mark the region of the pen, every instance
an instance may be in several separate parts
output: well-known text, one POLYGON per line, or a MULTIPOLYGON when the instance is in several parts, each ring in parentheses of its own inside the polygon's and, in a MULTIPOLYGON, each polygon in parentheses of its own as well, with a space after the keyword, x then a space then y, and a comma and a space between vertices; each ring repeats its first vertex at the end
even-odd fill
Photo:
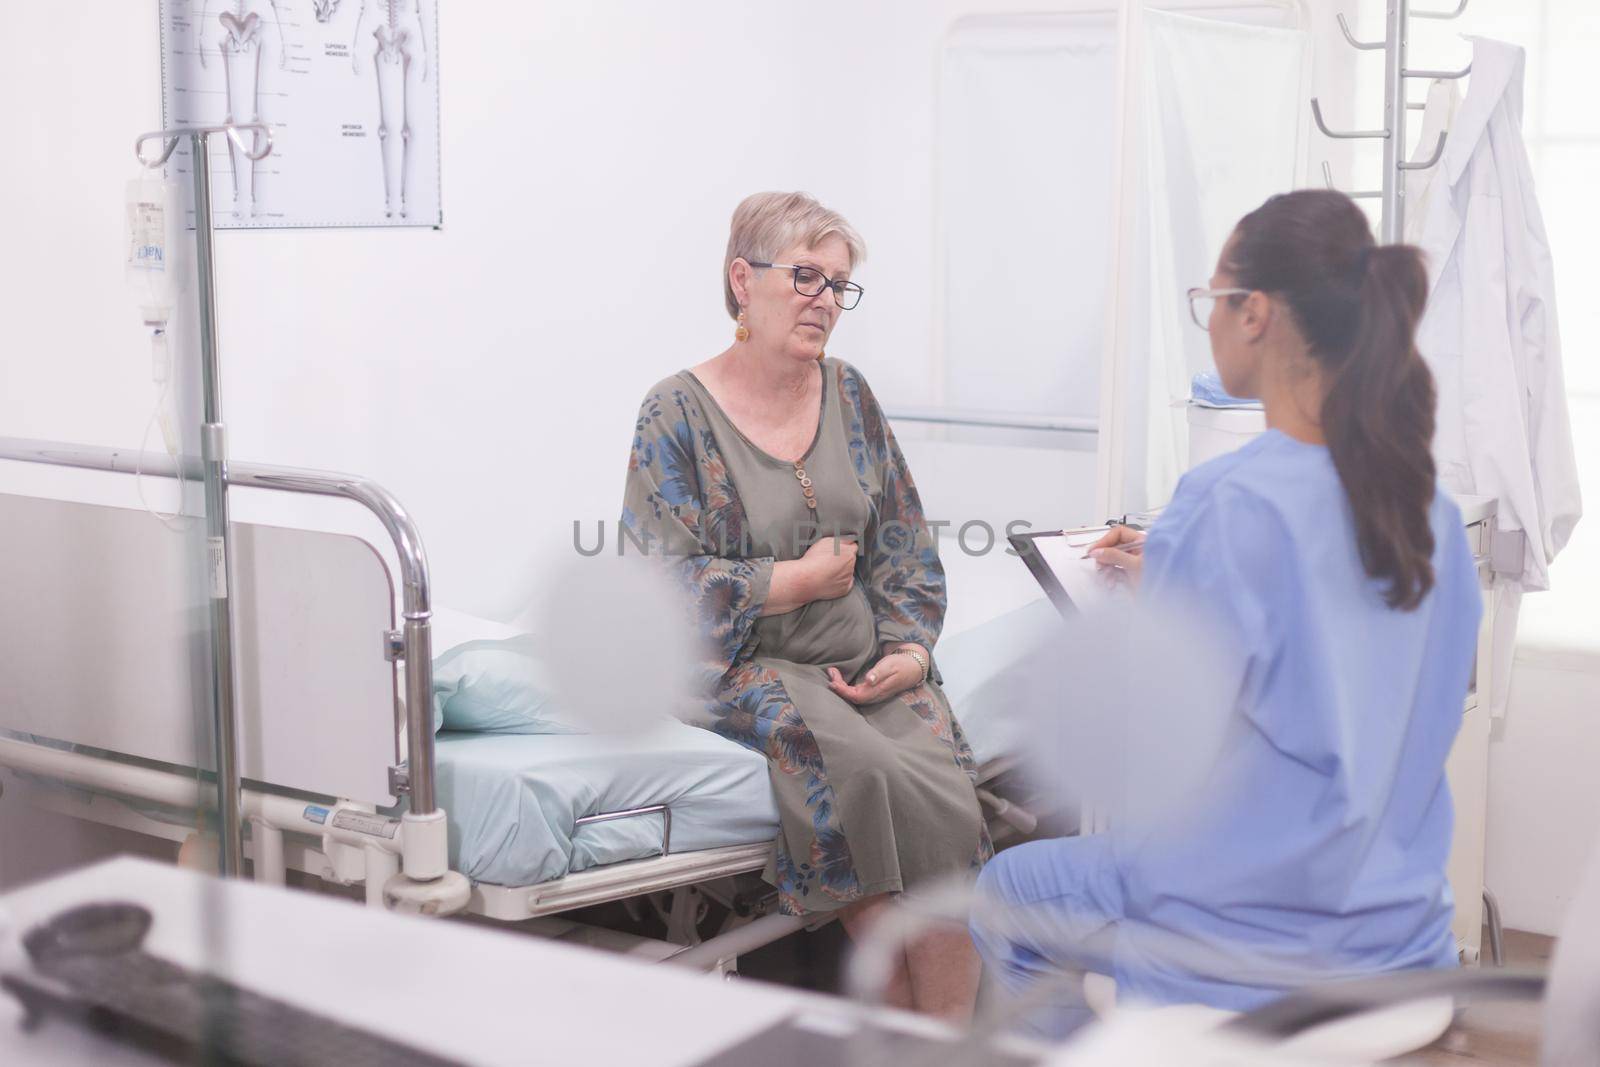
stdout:
MULTIPOLYGON (((1109 547, 1114 547, 1118 550, 1132 556, 1142 556, 1143 542, 1131 542, 1109 547)), ((1091 558, 1090 553, 1086 552, 1083 558, 1087 559, 1091 558)))
MULTIPOLYGON (((1105 525, 1107 532, 1119 526, 1144 533, 1146 528, 1143 524, 1131 520, 1125 514, 1124 517, 1108 519, 1105 525)), ((1125 542, 1115 547, 1129 555, 1138 556, 1142 554, 1143 540, 1135 542, 1125 542)), ((1090 553, 1086 552, 1083 558, 1087 559, 1091 558, 1090 553)))

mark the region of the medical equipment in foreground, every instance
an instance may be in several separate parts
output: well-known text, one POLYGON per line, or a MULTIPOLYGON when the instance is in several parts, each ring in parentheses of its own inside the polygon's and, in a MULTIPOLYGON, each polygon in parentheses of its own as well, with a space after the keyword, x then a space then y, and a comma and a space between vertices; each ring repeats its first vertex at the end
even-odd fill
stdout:
POLYGON ((24 1026, 35 1027, 54 1016, 181 1062, 216 1062, 248 1067, 272 1067, 287 1063, 336 1063, 353 1067, 446 1067, 453 1062, 261 994, 226 980, 196 972, 143 950, 143 943, 154 919, 149 910, 135 903, 107 902, 75 906, 24 933, 23 943, 32 966, 0 973, 0 986, 24 1004, 24 1026))

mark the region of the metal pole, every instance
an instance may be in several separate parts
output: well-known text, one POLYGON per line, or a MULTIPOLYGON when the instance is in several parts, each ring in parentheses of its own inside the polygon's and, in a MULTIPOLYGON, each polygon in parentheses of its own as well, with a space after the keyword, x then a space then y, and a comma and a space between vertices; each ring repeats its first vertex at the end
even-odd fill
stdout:
POLYGON ((709 970, 722 961, 735 959, 740 955, 764 946, 781 937, 799 930, 805 925, 804 920, 794 916, 772 913, 705 942, 684 948, 666 957, 663 961, 697 970, 709 970))
POLYGON ((432 674, 427 666, 432 663, 430 610, 416 614, 407 608, 403 630, 406 670, 409 811, 415 815, 431 814, 437 810, 435 786, 435 741, 432 719, 432 674))
POLYGON ((1383 144, 1382 213, 1380 243, 1393 244, 1403 240, 1405 211, 1403 163, 1406 150, 1406 108, 1405 71, 1408 48, 1409 0, 1389 0, 1387 16, 1384 127, 1389 133, 1383 144))
POLYGON ((205 130, 191 132, 191 151, 194 188, 197 280, 202 379, 203 419, 201 429, 201 451, 206 523, 206 581, 210 607, 212 702, 220 836, 219 871, 225 877, 240 877, 243 871, 241 789, 238 759, 235 682, 233 660, 232 568, 228 502, 228 480, 225 429, 222 422, 215 289, 215 277, 208 135, 205 130))

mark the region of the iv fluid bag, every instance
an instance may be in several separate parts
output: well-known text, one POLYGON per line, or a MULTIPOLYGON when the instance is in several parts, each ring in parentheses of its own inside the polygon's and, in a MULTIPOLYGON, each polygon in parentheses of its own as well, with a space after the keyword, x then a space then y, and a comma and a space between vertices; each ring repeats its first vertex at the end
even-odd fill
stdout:
POLYGON ((148 323, 165 322, 184 286, 185 277, 180 250, 183 238, 181 207, 177 184, 152 174, 128 181, 126 197, 126 274, 135 299, 148 323))

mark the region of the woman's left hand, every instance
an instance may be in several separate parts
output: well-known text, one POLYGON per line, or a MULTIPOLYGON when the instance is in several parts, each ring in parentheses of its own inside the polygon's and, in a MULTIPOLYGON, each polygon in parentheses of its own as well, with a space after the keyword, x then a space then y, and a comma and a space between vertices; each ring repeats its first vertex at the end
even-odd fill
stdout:
POLYGON ((923 684, 922 668, 911 656, 898 652, 890 652, 871 667, 858 685, 849 685, 838 668, 828 667, 829 688, 852 704, 865 705, 882 701, 923 684))

